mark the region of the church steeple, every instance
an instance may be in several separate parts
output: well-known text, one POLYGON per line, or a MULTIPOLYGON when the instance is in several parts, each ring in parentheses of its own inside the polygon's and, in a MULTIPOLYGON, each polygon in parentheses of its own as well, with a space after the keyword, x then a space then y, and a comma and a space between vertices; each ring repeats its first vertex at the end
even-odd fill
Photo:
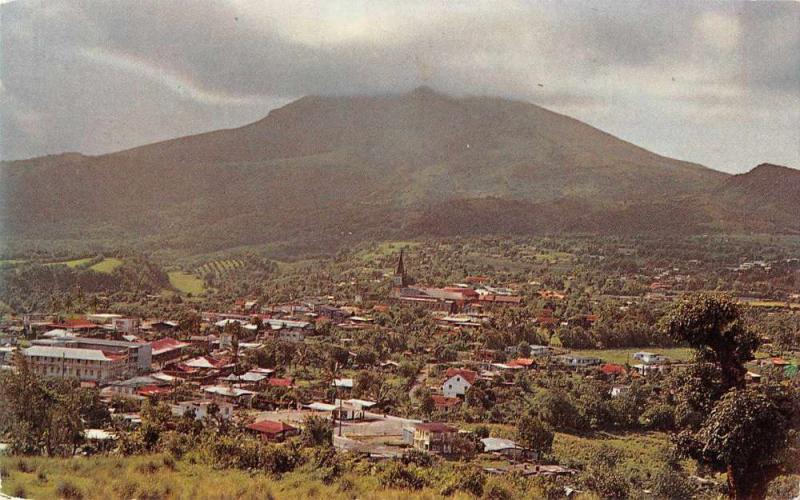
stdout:
POLYGON ((401 249, 395 273, 393 277, 393 285, 396 287, 406 287, 407 283, 404 265, 404 253, 403 249, 401 249))

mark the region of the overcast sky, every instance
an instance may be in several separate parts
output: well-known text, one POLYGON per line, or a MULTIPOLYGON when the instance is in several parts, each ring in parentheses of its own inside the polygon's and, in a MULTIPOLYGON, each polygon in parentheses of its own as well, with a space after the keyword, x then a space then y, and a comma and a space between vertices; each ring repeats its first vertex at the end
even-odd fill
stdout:
POLYGON ((401 92, 423 84, 451 94, 490 94, 524 99, 577 118, 658 153, 732 172, 743 172, 764 161, 800 168, 800 2, 568 1, 506 2, 442 1, 343 1, 209 0, 95 2, 40 0, 20 0, 0 5, 0 152, 5 160, 69 151, 97 154, 202 131, 242 125, 263 117, 269 110, 304 95, 401 92))

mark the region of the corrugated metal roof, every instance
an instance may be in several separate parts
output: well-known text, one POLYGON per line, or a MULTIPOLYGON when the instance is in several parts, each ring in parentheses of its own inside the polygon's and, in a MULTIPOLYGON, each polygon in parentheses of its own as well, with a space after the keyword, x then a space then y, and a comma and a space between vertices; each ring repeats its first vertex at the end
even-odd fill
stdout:
POLYGON ((51 357, 70 359, 88 360, 97 361, 113 361, 108 357, 100 350, 75 348, 69 348, 49 346, 32 346, 24 351, 26 356, 51 357))
POLYGON ((481 439, 484 446, 484 451, 489 452, 511 449, 521 449, 514 441, 507 439, 490 437, 481 439))

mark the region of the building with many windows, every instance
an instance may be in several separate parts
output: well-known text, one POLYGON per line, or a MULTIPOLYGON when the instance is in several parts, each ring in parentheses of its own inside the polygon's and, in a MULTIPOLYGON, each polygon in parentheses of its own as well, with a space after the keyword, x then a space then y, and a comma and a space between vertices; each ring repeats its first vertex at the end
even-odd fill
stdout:
POLYGON ((115 379, 123 378, 127 371, 127 361, 124 355, 108 353, 98 349, 89 349, 53 346, 34 345, 23 351, 32 370, 42 376, 64 378, 76 378, 82 381, 104 382, 115 379))

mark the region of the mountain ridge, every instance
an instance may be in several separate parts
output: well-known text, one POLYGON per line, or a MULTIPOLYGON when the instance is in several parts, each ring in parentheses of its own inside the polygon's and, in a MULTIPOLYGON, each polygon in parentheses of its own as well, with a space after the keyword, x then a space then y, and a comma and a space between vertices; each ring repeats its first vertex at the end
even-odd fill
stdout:
POLYGON ((742 190, 755 199, 767 196, 750 183, 700 165, 661 156, 574 119, 530 103, 493 97, 450 97, 426 88, 407 93, 376 96, 306 96, 275 110, 251 124, 173 139, 93 157, 73 153, 2 163, 4 215, 0 221, 11 239, 64 240, 78 238, 160 242, 175 248, 201 249, 279 241, 328 246, 352 239, 424 234, 449 219, 477 231, 496 231, 499 226, 515 232, 567 231, 616 232, 622 230, 661 231, 666 223, 669 231, 750 230, 763 218, 771 231, 795 231, 794 223, 769 211, 791 208, 794 200, 764 210, 749 224, 736 224, 741 214, 724 207, 742 190), (681 214, 687 223, 677 227, 669 213, 681 214), (491 227, 491 217, 508 217, 512 219, 491 227), (484 222, 469 226, 469 216, 484 222))

